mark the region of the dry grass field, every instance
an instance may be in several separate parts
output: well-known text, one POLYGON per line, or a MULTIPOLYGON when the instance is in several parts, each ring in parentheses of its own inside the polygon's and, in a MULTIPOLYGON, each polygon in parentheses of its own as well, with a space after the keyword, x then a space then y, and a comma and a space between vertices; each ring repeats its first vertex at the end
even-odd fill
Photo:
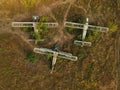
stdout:
POLYGON ((120 0, 0 0, 0 90, 120 90, 120 0), (60 24, 57 29, 49 30, 44 36, 46 40, 43 42, 38 43, 38 45, 34 45, 33 43, 27 41, 28 33, 23 31, 23 28, 12 28, 10 24, 14 21, 31 21, 33 15, 37 15, 41 17, 45 16, 49 17, 49 21, 54 21, 60 24), (63 27, 63 23, 67 20, 68 21, 81 22, 85 17, 89 17, 90 21, 89 23, 95 25, 106 26, 110 28, 110 31, 107 33, 99 33, 92 42, 92 47, 82 47, 74 45, 73 41, 76 36, 80 31, 76 30, 69 34, 66 29, 63 27), (77 61, 78 62, 74 62, 67 60, 63 59, 59 59, 56 64, 55 70, 54 70, 53 74, 50 74, 50 61, 47 56, 43 55, 37 55, 37 59, 36 63, 30 63, 25 60, 26 54, 32 51, 34 47, 45 47, 52 48, 57 41, 60 45, 60 48, 62 51, 66 51, 78 56, 83 53, 84 58, 77 61))

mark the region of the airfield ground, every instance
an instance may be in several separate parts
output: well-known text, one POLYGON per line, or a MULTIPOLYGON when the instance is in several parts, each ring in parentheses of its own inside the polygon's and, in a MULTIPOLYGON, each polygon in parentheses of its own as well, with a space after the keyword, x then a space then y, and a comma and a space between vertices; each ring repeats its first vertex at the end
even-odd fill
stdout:
POLYGON ((120 48, 120 26, 119 28, 120 22, 120 16, 119 12, 120 8, 120 1, 118 0, 60 0, 47 0, 43 1, 41 0, 37 0, 34 6, 34 8, 24 7, 20 4, 19 0, 1 0, 0 5, 0 63, 0 90, 119 90, 120 88, 120 48), (98 37, 94 40, 91 47, 81 47, 77 46, 72 43, 75 36, 80 31, 73 32, 73 34, 68 33, 63 27, 63 23, 67 20, 71 21, 80 22, 83 16, 86 16, 90 18, 90 24, 98 25, 103 26, 107 26, 107 24, 111 22, 118 26, 118 30, 114 32, 110 31, 107 33, 100 33, 98 37), (11 28, 11 22, 16 21, 30 21, 32 15, 46 16, 50 17, 50 20, 59 22, 60 24, 59 28, 55 29, 56 30, 51 30, 47 33, 45 39, 47 40, 43 43, 36 45, 27 41, 28 34, 23 31, 19 28, 11 28), (50 74, 50 63, 46 56, 42 55, 37 55, 39 58, 37 62, 33 64, 25 61, 24 59, 27 53, 32 51, 34 47, 46 47, 51 48, 58 41, 61 46, 61 50, 69 52, 75 55, 84 54, 84 58, 81 60, 76 61, 78 62, 74 62, 67 60, 61 59, 57 61, 55 69, 53 73, 54 74, 50 74))

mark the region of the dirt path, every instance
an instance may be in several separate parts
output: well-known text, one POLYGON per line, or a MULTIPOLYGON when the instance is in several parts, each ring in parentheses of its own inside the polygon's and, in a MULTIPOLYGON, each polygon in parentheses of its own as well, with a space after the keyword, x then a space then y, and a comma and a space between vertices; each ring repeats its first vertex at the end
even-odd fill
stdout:
MULTIPOLYGON (((55 3, 54 3, 48 7, 49 11, 51 11, 52 14, 53 14, 52 11, 52 9, 60 5, 67 4, 68 3, 69 4, 63 18, 63 20, 61 24, 59 22, 58 33, 56 36, 55 35, 53 41, 48 44, 56 43, 57 42, 61 44, 61 46, 62 46, 64 42, 71 40, 73 37, 73 36, 67 33, 64 33, 64 24, 67 19, 68 14, 72 5, 74 4, 75 0, 67 0, 65 1, 59 1, 55 3), (59 36, 58 37, 58 35, 59 35, 59 36)), ((55 17, 55 15, 53 15, 51 15, 55 18, 55 21, 57 21, 55 17)))
POLYGON ((50 8, 54 8, 60 5, 66 4, 69 3, 73 3, 77 0, 66 0, 64 1, 60 0, 54 3, 49 6, 50 8))
MULTIPOLYGON (((68 14, 73 3, 74 2, 71 2, 68 7, 64 16, 62 23, 62 26, 61 24, 59 29, 60 30, 58 30, 61 36, 59 38, 58 36, 58 41, 62 44, 66 41, 72 39, 73 37, 73 36, 69 34, 65 35, 63 29, 64 31, 64 23, 66 22, 68 14), (60 40, 59 41, 59 39, 60 39, 60 40)), ((56 36, 56 38, 57 38, 57 37, 56 36)))
POLYGON ((57 22, 57 20, 54 14, 53 13, 51 8, 47 6, 43 5, 41 10, 40 13, 41 11, 41 16, 46 15, 44 14, 49 13, 50 17, 56 22, 57 22))
MULTIPOLYGON (((57 1, 54 3, 48 6, 44 5, 40 8, 43 8, 39 11, 43 13, 40 14, 43 15, 47 13, 49 13, 52 18, 56 21, 58 20, 56 19, 54 13, 53 15, 52 9, 56 8, 57 6, 62 5, 69 3, 74 3, 76 1, 74 0, 66 0, 64 1, 60 0, 58 1, 57 1)), ((70 6, 71 8, 71 5, 70 6)))
POLYGON ((86 14, 87 14, 87 10, 82 6, 78 6, 74 4, 73 6, 77 8, 82 9, 85 13, 86 14))

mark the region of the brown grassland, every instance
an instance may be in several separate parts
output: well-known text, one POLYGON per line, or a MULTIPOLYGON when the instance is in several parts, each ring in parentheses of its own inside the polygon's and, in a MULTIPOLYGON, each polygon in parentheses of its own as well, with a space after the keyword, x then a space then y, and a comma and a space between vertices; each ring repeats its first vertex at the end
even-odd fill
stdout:
POLYGON ((120 0, 0 0, 0 90, 120 90, 120 0), (77 46, 73 44, 73 40, 78 32, 80 34, 79 30, 72 31, 72 34, 67 32, 63 26, 63 24, 66 20, 69 21, 81 22, 84 17, 89 17, 90 24, 104 26, 108 26, 111 30, 107 33, 99 33, 92 42, 92 47, 83 47, 77 46), (12 28, 10 24, 14 21, 31 21, 32 15, 39 15, 40 17, 45 16, 49 17, 49 21, 54 21, 59 22, 60 26, 56 29, 51 29, 46 33, 44 34, 45 42, 41 42, 36 45, 27 41, 28 33, 23 31, 23 28, 12 28), (63 59, 58 60, 53 74, 50 74, 50 63, 48 57, 44 55, 36 55, 39 57, 36 63, 26 62, 24 59, 27 53, 32 51, 34 47, 46 47, 51 48, 57 41, 60 45, 60 49, 71 53, 74 55, 78 55, 83 54, 84 58, 75 62, 63 59))

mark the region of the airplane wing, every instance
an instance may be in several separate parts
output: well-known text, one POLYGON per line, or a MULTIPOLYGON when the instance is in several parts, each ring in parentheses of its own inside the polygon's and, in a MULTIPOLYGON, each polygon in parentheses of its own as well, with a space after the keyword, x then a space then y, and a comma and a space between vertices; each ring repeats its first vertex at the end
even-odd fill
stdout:
POLYGON ((94 30, 102 32, 106 32, 109 31, 109 28, 105 27, 96 26, 90 25, 88 25, 88 30, 94 30))
MULTIPOLYGON (((12 27, 35 27, 35 25, 39 22, 12 22, 12 27)), ((58 27, 58 23, 54 22, 47 22, 49 23, 44 23, 44 26, 45 24, 47 28, 54 28, 58 27)))
POLYGON ((32 50, 36 53, 41 54, 52 54, 56 51, 51 50, 53 49, 41 48, 34 48, 34 50, 32 50))
MULTIPOLYGON (((65 22, 64 25, 66 27, 74 28, 79 29, 84 29, 84 26, 85 24, 76 23, 72 22, 65 22)), ((109 29, 110 28, 97 26, 92 25, 88 25, 88 30, 96 30, 102 32, 107 32, 109 29)))
POLYGON ((77 61, 78 57, 77 59, 77 56, 73 56, 72 54, 64 52, 58 52, 58 57, 66 59, 73 61, 77 61))
POLYGON ((59 24, 55 22, 49 22, 47 23, 43 23, 45 24, 47 28, 57 28, 59 24))
MULTIPOLYGON (((72 55, 71 53, 61 52, 62 51, 58 52, 58 57, 68 59, 73 61, 77 61, 77 57, 72 55)), ((34 48, 34 50, 32 50, 36 53, 43 54, 49 54, 53 55, 54 52, 57 52, 52 50, 53 49, 41 48, 34 48)))
POLYGON ((71 22, 65 22, 64 25, 66 27, 74 28, 79 29, 83 29, 84 28, 84 24, 77 23, 71 22))
POLYGON ((12 27, 34 27, 34 24, 33 26, 34 22, 12 22, 12 27))
POLYGON ((81 41, 76 40, 75 39, 74 44, 84 46, 91 46, 93 44, 91 42, 81 41))

